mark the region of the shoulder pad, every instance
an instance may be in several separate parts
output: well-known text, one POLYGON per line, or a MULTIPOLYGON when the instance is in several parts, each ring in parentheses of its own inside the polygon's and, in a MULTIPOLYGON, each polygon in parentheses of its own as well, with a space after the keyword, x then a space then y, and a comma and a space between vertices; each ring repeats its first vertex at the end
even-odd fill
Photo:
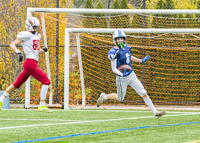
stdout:
POLYGON ((114 47, 115 48, 112 48, 108 53, 108 57, 110 61, 111 59, 111 61, 115 59, 116 56, 119 49, 118 49, 114 47))
POLYGON ((127 44, 123 44, 127 47, 131 47, 127 44))
POLYGON ((131 48, 128 44, 124 44, 125 46, 131 50, 131 48))
POLYGON ((24 41, 28 39, 29 35, 30 35, 28 31, 21 31, 23 32, 19 32, 17 35, 17 39, 23 40, 24 41))
POLYGON ((41 34, 40 33, 36 33, 36 35, 40 40, 41 38, 41 34))

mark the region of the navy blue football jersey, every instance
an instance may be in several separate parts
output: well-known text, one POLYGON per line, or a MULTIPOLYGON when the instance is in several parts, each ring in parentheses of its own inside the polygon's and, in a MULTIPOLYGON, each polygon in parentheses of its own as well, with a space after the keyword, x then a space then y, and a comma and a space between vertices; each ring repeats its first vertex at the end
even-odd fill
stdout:
POLYGON ((111 61, 115 59, 117 59, 117 67, 116 67, 118 70, 118 67, 125 64, 130 66, 132 70, 131 61, 131 52, 130 54, 131 47, 128 45, 126 44, 125 43, 123 48, 113 47, 108 53, 108 57, 111 61))

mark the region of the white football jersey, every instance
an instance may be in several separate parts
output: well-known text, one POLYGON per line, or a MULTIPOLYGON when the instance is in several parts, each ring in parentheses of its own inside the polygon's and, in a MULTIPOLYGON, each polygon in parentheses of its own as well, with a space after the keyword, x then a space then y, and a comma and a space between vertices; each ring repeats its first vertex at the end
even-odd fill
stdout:
POLYGON ((33 34, 31 32, 27 31, 23 31, 17 34, 17 39, 19 39, 23 40, 21 44, 22 44, 24 52, 25 52, 26 58, 33 59, 37 61, 39 60, 39 53, 40 43, 41 35, 39 33, 33 34))

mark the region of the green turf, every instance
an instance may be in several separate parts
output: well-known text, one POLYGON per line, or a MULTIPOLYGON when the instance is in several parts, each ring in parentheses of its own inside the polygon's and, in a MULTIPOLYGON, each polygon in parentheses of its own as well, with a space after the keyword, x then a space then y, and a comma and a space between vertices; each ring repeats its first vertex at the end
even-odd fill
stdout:
MULTIPOLYGON (((176 113, 170 112, 172 111, 167 112, 166 116, 159 119, 155 119, 150 111, 123 110, 72 110, 66 111, 59 109, 55 109, 53 113, 45 113, 27 109, 28 110, 3 110, 0 116, 0 142, 15 142, 27 140, 41 139, 46 138, 70 135, 105 131, 122 129, 138 127, 149 126, 155 126, 164 125, 185 123, 194 122, 200 122, 200 114, 186 115, 180 115, 190 113, 188 112, 176 113), (32 125, 34 126, 27 126, 32 125), (5 128, 10 127, 12 128, 5 128)), ((93 143, 106 142, 114 143, 112 142, 143 143, 174 143, 187 142, 191 141, 200 140, 200 123, 195 123, 197 124, 192 124, 176 126, 160 127, 155 127, 114 132, 80 136, 49 140, 45 141, 37 141, 40 142, 46 143, 53 142, 68 142, 93 143)), ((196 113, 200 113, 200 112, 193 112, 196 113)))

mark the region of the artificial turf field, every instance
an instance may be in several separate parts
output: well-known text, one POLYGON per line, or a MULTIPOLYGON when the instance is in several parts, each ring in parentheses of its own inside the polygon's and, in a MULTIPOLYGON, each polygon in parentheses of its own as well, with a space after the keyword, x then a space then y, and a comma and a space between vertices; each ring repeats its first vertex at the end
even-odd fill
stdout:
POLYGON ((165 111, 168 113, 163 117, 157 119, 154 117, 151 111, 135 110, 93 110, 89 109, 87 110, 79 109, 81 110, 74 109, 66 111, 61 109, 54 109, 52 113, 39 112, 35 109, 12 109, 10 110, 3 110, 0 116, 0 143, 7 142, 36 142, 47 143, 51 142, 88 143, 97 143, 101 142, 106 143, 169 143, 200 142, 200 112, 190 111, 191 112, 179 111, 165 111))

